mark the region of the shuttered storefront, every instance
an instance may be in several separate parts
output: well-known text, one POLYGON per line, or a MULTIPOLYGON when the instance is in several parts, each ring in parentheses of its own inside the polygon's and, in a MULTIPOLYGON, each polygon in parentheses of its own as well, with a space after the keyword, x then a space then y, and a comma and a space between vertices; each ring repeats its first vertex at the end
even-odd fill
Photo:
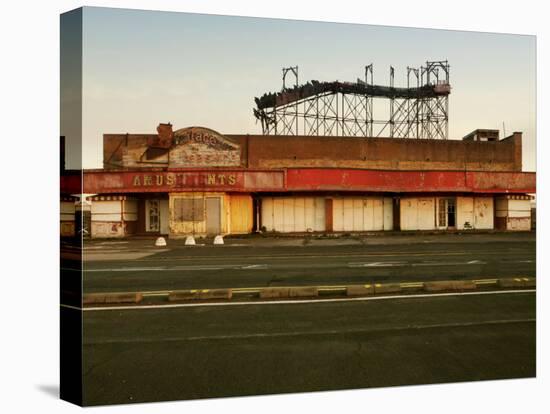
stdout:
POLYGON ((411 197, 409 198, 402 198, 400 203, 401 225, 401 230, 431 230, 436 229, 436 221, 446 228, 446 212, 442 210, 443 217, 436 217, 435 201, 436 201, 434 197, 429 197, 415 198, 411 197))
POLYGON ((493 212, 494 208, 493 197, 457 197, 457 229, 494 229, 494 216, 493 212))
POLYGON ((325 231, 325 199, 321 197, 265 197, 261 199, 261 225, 266 231, 287 232, 316 232, 325 231))
POLYGON ((306 232, 311 231, 322 232, 326 231, 343 232, 351 232, 393 230, 393 207, 391 198, 375 197, 340 197, 327 199, 320 197, 262 197, 261 224, 266 231, 289 232, 306 232), (332 222, 332 229, 326 229, 326 221, 332 222), (327 221, 326 212, 332 211, 332 216, 327 221), (332 209, 326 209, 326 202, 332 203, 332 209))
POLYGON ((391 198, 375 197, 367 197, 361 198, 349 197, 333 198, 333 231, 337 232, 346 231, 373 231, 392 230, 393 226, 393 210, 391 198))

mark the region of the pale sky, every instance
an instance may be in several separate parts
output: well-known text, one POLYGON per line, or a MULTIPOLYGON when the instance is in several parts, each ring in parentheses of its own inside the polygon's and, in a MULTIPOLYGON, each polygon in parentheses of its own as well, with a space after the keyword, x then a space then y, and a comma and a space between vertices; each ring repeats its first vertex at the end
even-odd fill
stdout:
MULTIPOLYGON (((504 121, 507 135, 515 131, 523 131, 523 170, 535 171, 536 48, 534 36, 499 34, 269 19, 86 7, 83 13, 83 155, 83 168, 102 168, 102 133, 155 133, 158 122, 171 122, 176 129, 188 126, 205 126, 226 134, 260 134, 261 130, 252 113, 255 96, 281 89, 281 67, 299 65, 300 83, 313 79, 351 81, 363 76, 365 65, 374 63, 374 84, 388 84, 389 65, 395 66, 395 86, 406 86, 406 66, 420 67, 427 60, 449 60, 452 91, 449 100, 449 139, 459 139, 476 128, 489 128, 502 130, 504 121)), ((376 107, 386 102, 374 102, 376 107)))

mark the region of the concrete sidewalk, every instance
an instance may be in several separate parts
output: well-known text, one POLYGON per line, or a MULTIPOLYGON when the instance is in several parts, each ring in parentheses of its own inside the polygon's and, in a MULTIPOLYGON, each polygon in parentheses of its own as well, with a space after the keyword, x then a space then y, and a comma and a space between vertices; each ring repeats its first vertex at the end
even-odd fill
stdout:
MULTIPOLYGON (((478 233, 422 233, 418 232, 412 233, 394 232, 386 233, 331 235, 263 235, 257 234, 238 236, 224 236, 224 246, 213 245, 213 237, 196 238, 197 247, 211 246, 217 248, 225 246, 254 247, 282 247, 305 246, 336 246, 359 245, 393 245, 427 243, 458 243, 527 242, 536 242, 536 232, 520 232, 516 233, 504 232, 478 233)), ((128 250, 150 248, 156 251, 180 247, 193 248, 185 245, 185 239, 172 239, 166 238, 167 247, 154 247, 155 237, 147 237, 116 239, 92 239, 84 241, 84 249, 89 251, 98 250, 128 250)))

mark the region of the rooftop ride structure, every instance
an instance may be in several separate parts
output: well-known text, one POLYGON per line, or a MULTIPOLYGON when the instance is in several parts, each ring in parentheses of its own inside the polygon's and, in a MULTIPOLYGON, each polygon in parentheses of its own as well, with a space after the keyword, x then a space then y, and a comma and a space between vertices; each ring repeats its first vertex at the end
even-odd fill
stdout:
POLYGON ((448 139, 449 104, 448 100, 451 89, 449 79, 450 66, 446 61, 427 61, 425 66, 418 68, 407 67, 407 87, 394 87, 395 68, 390 67, 390 86, 373 85, 373 64, 365 66, 364 79, 359 79, 355 82, 322 82, 314 80, 300 85, 298 81, 298 66, 283 68, 283 84, 281 92, 267 93, 255 100, 256 106, 253 110, 254 116, 261 122, 263 135, 344 136, 365 137, 419 138, 428 139, 448 139), (388 116, 377 119, 374 115, 374 99, 389 100, 389 108, 385 111, 388 116), (293 87, 287 87, 287 77, 294 77, 293 87))

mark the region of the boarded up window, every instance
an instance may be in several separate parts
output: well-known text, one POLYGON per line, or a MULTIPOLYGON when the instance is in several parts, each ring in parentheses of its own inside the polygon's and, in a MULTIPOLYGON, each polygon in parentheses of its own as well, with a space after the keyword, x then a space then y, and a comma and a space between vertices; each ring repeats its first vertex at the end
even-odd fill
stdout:
POLYGON ((175 198, 174 201, 174 217, 175 221, 179 222, 198 221, 204 221, 204 200, 201 198, 175 198))

